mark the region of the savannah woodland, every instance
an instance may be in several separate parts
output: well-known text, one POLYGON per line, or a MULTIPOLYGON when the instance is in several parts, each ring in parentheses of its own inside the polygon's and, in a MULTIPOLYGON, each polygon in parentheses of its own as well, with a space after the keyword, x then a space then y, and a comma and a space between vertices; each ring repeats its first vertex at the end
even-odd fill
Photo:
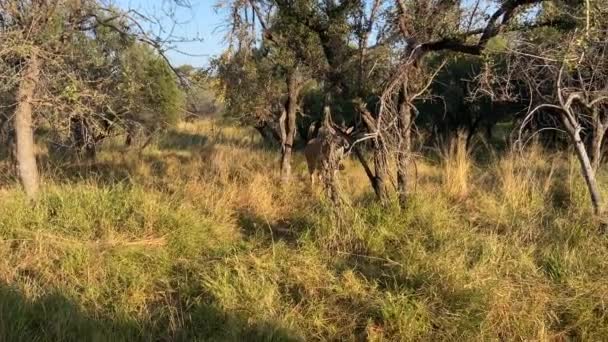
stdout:
POLYGON ((222 17, 223 53, 210 57, 208 66, 175 65, 170 53, 183 44, 206 44, 205 37, 181 35, 179 12, 197 5, 186 0, 157 0, 157 11, 148 13, 106 0, 0 0, 0 341, 608 341, 608 142, 608 0, 212 0, 215 14, 222 17))

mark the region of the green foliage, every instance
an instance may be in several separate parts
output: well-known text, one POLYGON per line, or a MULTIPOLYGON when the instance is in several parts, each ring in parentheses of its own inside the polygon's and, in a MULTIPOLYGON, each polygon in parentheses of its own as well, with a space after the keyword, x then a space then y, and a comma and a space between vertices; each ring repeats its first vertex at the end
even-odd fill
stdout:
POLYGON ((185 95, 184 104, 187 111, 187 116, 193 116, 198 117, 211 116, 216 114, 220 111, 221 101, 214 90, 214 85, 218 80, 207 70, 197 69, 189 65, 182 65, 176 69, 180 76, 185 78, 188 86, 185 90, 185 95))
POLYGON ((1 92, 2 108, 12 108, 15 102, 14 95, 22 61, 34 51, 38 54, 42 70, 37 89, 34 114, 39 121, 43 121, 50 132, 47 136, 56 144, 81 148, 96 144, 105 138, 130 128, 135 124, 141 125, 150 131, 174 125, 180 120, 183 109, 183 93, 166 60, 154 49, 140 40, 134 22, 120 9, 111 6, 107 7, 95 0, 77 2, 58 0, 48 4, 26 3, 18 5, 13 1, 2 9, 3 24, 0 28, 0 35, 7 44, 6 53, 0 61, 0 71, 7 80, 1 92), (26 35, 20 25, 28 25, 28 21, 35 17, 45 24, 33 25, 36 29, 26 35), (74 132, 84 130, 74 126, 76 122, 86 130, 86 137, 80 137, 74 132), (24 16, 23 22, 11 21, 12 16, 24 16))
POLYGON ((272 122, 280 115, 283 96, 286 90, 285 78, 281 76, 280 70, 267 59, 263 50, 255 50, 250 52, 244 51, 237 52, 233 55, 226 53, 217 59, 213 61, 219 80, 218 86, 224 105, 225 115, 238 120, 243 123, 253 125, 260 122, 272 122))
POLYGON ((127 112, 128 118, 144 125, 150 129, 153 129, 175 125, 181 117, 184 99, 184 95, 178 85, 176 77, 164 59, 147 46, 140 44, 134 44, 124 51, 120 58, 122 69, 121 79, 118 88, 122 95, 124 108, 127 112))

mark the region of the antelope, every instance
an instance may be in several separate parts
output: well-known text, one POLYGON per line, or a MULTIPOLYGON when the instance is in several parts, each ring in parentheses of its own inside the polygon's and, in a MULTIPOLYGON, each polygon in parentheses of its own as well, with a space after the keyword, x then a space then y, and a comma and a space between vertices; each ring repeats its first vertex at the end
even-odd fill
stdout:
MULTIPOLYGON (((350 145, 347 136, 353 131, 353 126, 344 132, 337 133, 335 130, 331 129, 327 132, 323 132, 317 137, 310 140, 305 147, 304 152, 307 162, 310 179, 310 185, 312 189, 315 181, 315 177, 319 177, 319 173, 323 167, 324 163, 329 162, 328 158, 329 158, 330 149, 335 147, 334 155, 337 160, 339 170, 343 170, 344 167, 341 161, 347 154, 347 150, 350 145)), ((333 170, 334 174, 338 171, 337 169, 333 170)))

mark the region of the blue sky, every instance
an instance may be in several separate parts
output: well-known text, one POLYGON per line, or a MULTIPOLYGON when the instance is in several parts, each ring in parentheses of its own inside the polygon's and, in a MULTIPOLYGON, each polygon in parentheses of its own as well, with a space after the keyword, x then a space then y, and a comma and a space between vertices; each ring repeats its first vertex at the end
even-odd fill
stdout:
MULTIPOLYGON (((200 67, 207 65, 209 58, 222 52, 224 48, 225 24, 225 15, 221 9, 218 13, 215 8, 216 0, 189 0, 193 7, 190 9, 177 9, 175 16, 179 22, 174 31, 174 36, 187 37, 201 37, 203 41, 180 43, 177 44, 177 51, 169 51, 168 55, 174 65, 177 66, 184 64, 189 64, 200 67)), ((134 9, 147 15, 156 14, 157 16, 165 18, 165 27, 173 27, 172 22, 162 11, 163 8, 175 8, 174 6, 168 7, 169 0, 111 0, 111 2, 122 8, 129 9, 134 9)))
MULTIPOLYGON (((194 38, 199 37, 204 41, 178 43, 175 51, 169 51, 168 55, 174 66, 188 64, 198 67, 203 67, 208 65, 209 58, 219 54, 223 51, 226 45, 224 41, 226 30, 226 10, 216 10, 216 3, 220 0, 184 0, 192 3, 192 8, 182 8, 177 10, 175 17, 179 22, 174 31, 175 36, 194 38)), ((173 21, 168 19, 169 17, 163 14, 163 9, 174 8, 174 0, 101 0, 106 3, 110 3, 126 9, 133 9, 150 16, 154 15, 165 18, 163 26, 172 27, 173 21)), ((465 0, 465 4, 470 5, 472 0, 465 0)))

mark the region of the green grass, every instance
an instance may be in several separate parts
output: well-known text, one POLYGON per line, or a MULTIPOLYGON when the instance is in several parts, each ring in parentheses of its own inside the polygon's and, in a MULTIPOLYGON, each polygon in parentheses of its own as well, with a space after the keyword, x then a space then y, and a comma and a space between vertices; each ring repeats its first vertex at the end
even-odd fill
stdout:
POLYGON ((340 225, 332 217, 332 208, 307 188, 301 157, 296 158, 296 178, 289 187, 278 189, 277 153, 264 147, 250 132, 208 122, 185 124, 139 156, 118 146, 105 147, 97 162, 58 167, 46 160, 43 193, 37 205, 29 205, 17 185, 7 180, 0 191, 0 341, 298 341, 321 340, 369 341, 570 340, 603 341, 608 335, 608 238, 599 232, 590 212, 583 185, 571 160, 534 149, 523 157, 505 155, 480 167, 461 155, 458 163, 419 163, 419 182, 405 210, 370 203, 370 188, 354 161, 349 161, 342 178, 352 204, 340 225), (443 177, 446 169, 459 177, 443 177))

